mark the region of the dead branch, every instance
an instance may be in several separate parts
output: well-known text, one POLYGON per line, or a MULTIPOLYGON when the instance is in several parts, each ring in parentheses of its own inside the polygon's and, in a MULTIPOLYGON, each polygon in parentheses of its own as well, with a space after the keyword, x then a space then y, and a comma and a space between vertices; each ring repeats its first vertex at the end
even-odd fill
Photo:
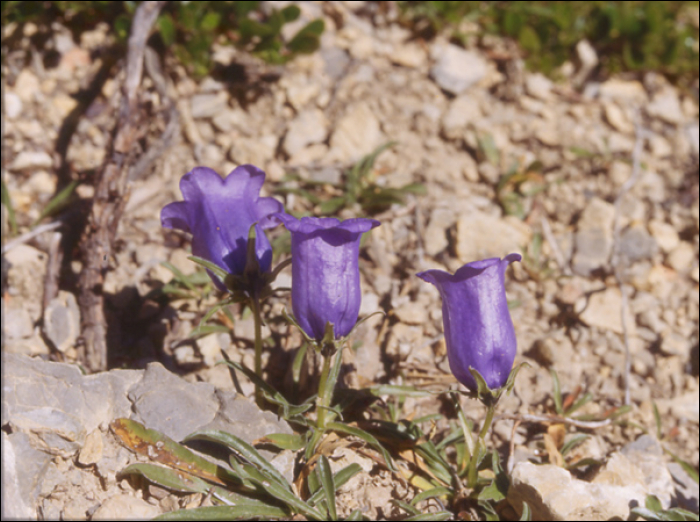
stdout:
POLYGON ((79 279, 79 303, 81 308, 83 340, 79 353, 81 363, 90 372, 107 370, 106 323, 104 309, 104 300, 102 288, 118 224, 128 199, 128 174, 130 165, 134 163, 133 144, 139 136, 140 111, 138 105, 138 89, 142 79, 143 61, 147 38, 165 1, 147 2, 140 4, 135 13, 128 45, 126 68, 126 78, 122 87, 122 97, 117 122, 105 163, 98 176, 95 189, 95 194, 85 233, 81 243, 81 250, 84 266, 79 279))

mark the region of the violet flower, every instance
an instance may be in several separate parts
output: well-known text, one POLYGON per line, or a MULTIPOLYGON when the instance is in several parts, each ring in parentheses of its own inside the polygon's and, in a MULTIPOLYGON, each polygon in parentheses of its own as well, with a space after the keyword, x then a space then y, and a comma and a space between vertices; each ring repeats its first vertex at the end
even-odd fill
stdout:
POLYGON ((282 212, 275 215, 291 233, 292 269, 292 307, 296 321, 308 336, 320 342, 324 337, 327 322, 333 323, 335 340, 348 335, 357 322, 361 301, 360 278, 358 262, 361 234, 381 224, 377 220, 362 218, 351 219, 341 222, 335 218, 325 218, 305 217, 299 220, 282 212))
MULTIPOLYGON (((180 187, 184 201, 167 204, 161 211, 161 222, 163 227, 180 229, 192 233, 192 254, 214 263, 234 275, 242 275, 246 265, 248 234, 250 228, 256 221, 256 253, 261 273, 269 271, 272 260, 272 247, 262 230, 278 225, 268 217, 283 210, 282 204, 271 197, 259 197, 259 192, 265 179, 265 172, 252 165, 243 165, 236 168, 224 180, 213 170, 206 167, 196 167, 181 178, 180 187)), ((210 272, 213 281, 220 290, 227 290, 220 280, 210 272)))
POLYGON ((490 389, 500 388, 505 384, 512 368, 516 352, 516 338, 506 299, 504 284, 505 269, 510 263, 521 259, 520 254, 511 254, 502 259, 492 258, 466 264, 453 275, 440 270, 427 270, 416 275, 437 287, 441 295, 445 338, 451 371, 459 381, 472 391, 477 391, 477 384, 469 369, 476 369, 483 377, 490 389))

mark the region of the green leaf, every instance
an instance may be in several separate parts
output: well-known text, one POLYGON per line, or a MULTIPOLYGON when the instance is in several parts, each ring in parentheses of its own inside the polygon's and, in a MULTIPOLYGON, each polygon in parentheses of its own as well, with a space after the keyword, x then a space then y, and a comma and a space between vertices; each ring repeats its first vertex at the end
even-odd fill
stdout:
POLYGON ((477 139, 479 148, 488 162, 494 165, 498 166, 500 162, 500 153, 493 137, 490 133, 486 132, 478 134, 477 139))
MULTIPOLYGON (((352 463, 339 471, 333 475, 333 480, 336 491, 345 484, 353 477, 363 469, 356 463, 352 463)), ((307 502, 311 505, 315 505, 322 499, 323 493, 318 484, 314 484, 313 493, 309 498, 307 502)), ((313 475, 313 474, 309 476, 310 480, 313 475)))
POLYGON ((652 403, 656 430, 656 436, 659 441, 663 438, 661 417, 656 403, 654 400, 652 403))
POLYGON ((352 521, 362 521, 363 519, 363 515, 361 510, 359 509, 354 509, 348 516, 345 520, 349 522, 352 521))
POLYGON ((397 471, 390 456, 386 449, 385 449, 373 435, 357 427, 351 426, 336 422, 331 422, 326 425, 327 429, 343 433, 357 437, 366 442, 380 452, 384 458, 387 467, 392 471, 397 471))
POLYGON ((333 214, 337 212, 341 209, 346 205, 347 201, 346 197, 342 196, 338 196, 330 199, 326 201, 319 205, 319 214, 333 214))
POLYGON ((593 399, 593 395, 589 393, 586 393, 580 398, 571 406, 564 412, 564 416, 569 416, 589 402, 593 399))
POLYGON ((12 204, 9 192, 5 184, 4 180, 1 180, 1 200, 7 211, 8 222, 10 227, 10 233, 15 236, 17 232, 17 226, 15 213, 12 204))
POLYGON ((337 520, 337 515, 335 499, 335 494, 336 488, 334 484, 332 472, 327 458, 323 455, 321 455, 317 463, 315 470, 317 473, 325 497, 329 515, 331 520, 337 520))
POLYGON ((159 17, 157 21, 158 28, 162 39, 165 46, 168 47, 174 43, 175 39, 175 28, 174 23, 171 16, 167 13, 162 13, 159 17))
POLYGON ((186 437, 183 442, 194 440, 204 440, 221 443, 231 448, 241 457, 246 461, 263 471, 287 490, 291 491, 291 487, 287 481, 253 446, 239 438, 231 434, 218 430, 205 430, 203 431, 198 431, 186 437))
POLYGON ((188 256, 188 260, 189 259, 198 264, 210 270, 215 276, 219 278, 223 285, 224 284, 228 275, 229 275, 227 271, 213 263, 205 259, 195 256, 188 256))
POLYGON ((565 456, 574 448, 582 443, 591 436, 587 435, 589 434, 580 433, 574 435, 567 441, 563 445, 560 451, 561 455, 565 456))
POLYGON ((414 515, 402 520, 409 521, 437 521, 450 520, 455 515, 449 511, 440 511, 432 513, 415 515, 414 515))
POLYGON ((33 223, 32 227, 34 226, 47 217, 52 216, 59 212, 70 204, 72 195, 80 181, 74 180, 65 187, 48 202, 37 219, 33 223))
POLYGON ((297 352, 293 361, 292 370, 292 376, 294 384, 298 384, 300 380, 302 366, 303 366, 308 348, 308 343, 304 342, 297 352))
POLYGON ((445 496, 449 497, 453 497, 453 490, 445 487, 435 487, 435 488, 424 491, 416 495, 411 501, 411 505, 415 506, 419 503, 425 500, 432 498, 437 498, 445 496))
POLYGON ((118 418, 110 424, 110 428, 124 446, 138 454, 144 455, 155 461, 184 471, 220 485, 232 483, 241 483, 241 479, 225 469, 195 454, 190 450, 156 430, 148 429, 138 422, 124 418, 118 418))
POLYGON ((305 437, 299 434, 294 434, 272 433, 265 436, 258 440, 258 443, 263 444, 270 444, 281 449, 286 449, 296 451, 302 448, 306 445, 305 437))
POLYGON ((289 506, 292 510, 305 516, 317 520, 325 520, 324 516, 295 495, 285 480, 286 486, 276 480, 270 475, 266 471, 260 470, 250 465, 243 465, 244 468, 248 475, 249 480, 256 484, 261 491, 264 491, 273 497, 289 506))
POLYGON ((660 501, 656 496, 652 495, 648 495, 645 499, 645 507, 650 510, 655 512, 662 511, 663 507, 660 501))
POLYGON ((294 22, 300 15, 301 11, 298 6, 292 4, 286 7, 281 10, 281 14, 283 15, 285 23, 294 22))
POLYGON ((412 386, 406 385, 378 385, 367 389, 372 395, 376 396, 389 395, 407 397, 426 397, 431 395, 431 393, 423 390, 419 390, 412 386))
POLYGON ((555 406, 555 410, 558 415, 563 415, 562 398, 560 384, 556 371, 551 367, 550 373, 552 377, 553 391, 553 398, 555 406))
POLYGON ((168 262, 165 261, 160 264, 173 273, 176 280, 185 286, 192 291, 196 291, 194 284, 190 281, 188 277, 175 266, 168 262))
POLYGON ((145 463, 137 463, 129 466, 120 472, 120 475, 131 474, 140 474, 153 483, 173 491, 184 493, 206 493, 211 486, 206 482, 183 471, 179 471, 161 466, 145 463))
POLYGON ((391 502, 411 515, 419 515, 421 512, 412 505, 398 499, 392 499, 391 502))
POLYGON ((208 11, 203 18, 200 23, 200 30, 208 32, 213 32, 218 26, 221 19, 221 15, 215 11, 208 11))
POLYGON ((158 521, 222 521, 247 519, 289 518, 288 512, 276 506, 270 505, 248 506, 249 505, 237 506, 230 506, 210 506, 174 511, 160 515, 152 519, 158 521))

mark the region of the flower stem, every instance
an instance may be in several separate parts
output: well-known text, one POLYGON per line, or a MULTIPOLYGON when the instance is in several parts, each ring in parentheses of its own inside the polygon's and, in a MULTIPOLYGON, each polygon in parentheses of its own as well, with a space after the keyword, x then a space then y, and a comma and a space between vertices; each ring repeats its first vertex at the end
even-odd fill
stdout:
MULTIPOLYGON (((260 305, 257 295, 249 299, 249 303, 253 312, 255 332, 255 358, 254 362, 255 368, 255 374, 260 378, 262 378, 262 321, 260 305)), ((262 392, 257 384, 255 386, 255 397, 256 403, 259 407, 263 406, 262 392)))
POLYGON ((323 357, 323 365, 320 377, 318 393, 316 403, 316 413, 317 417, 315 430, 307 450, 306 458, 309 459, 313 456, 316 446, 320 441, 328 422, 332 422, 336 414, 330 410, 333 395, 339 374, 342 361, 342 352, 344 345, 342 342, 336 342, 323 347, 320 351, 323 357))
POLYGON ((470 460, 467 481, 468 488, 475 488, 478 480, 478 464, 479 456, 485 443, 485 437, 491 426, 495 411, 496 403, 487 406, 487 413, 481 429, 477 438, 473 453, 470 460))

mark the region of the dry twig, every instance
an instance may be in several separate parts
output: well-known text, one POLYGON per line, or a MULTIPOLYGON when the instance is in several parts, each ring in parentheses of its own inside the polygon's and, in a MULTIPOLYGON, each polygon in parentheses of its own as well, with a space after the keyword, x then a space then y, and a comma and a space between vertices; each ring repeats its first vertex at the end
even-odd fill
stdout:
POLYGON ((625 388, 624 395, 624 405, 630 405, 630 383, 631 357, 629 343, 629 334, 627 325, 628 307, 627 291, 621 276, 621 262, 619 250, 620 236, 620 209, 623 198, 632 188, 638 180, 640 175, 640 160, 646 132, 637 122, 635 128, 635 143, 632 155, 632 173, 628 179, 621 188, 614 202, 613 241, 611 260, 611 266, 621 294, 621 320, 625 353, 624 384, 625 388))
POLYGON ((95 194, 86 232, 81 244, 84 267, 79 280, 80 293, 79 300, 83 325, 83 343, 79 353, 81 361, 85 368, 92 372, 105 370, 107 366, 106 321, 103 307, 104 303, 102 288, 108 260, 112 254, 112 247, 118 224, 128 199, 128 172, 133 160, 133 146, 139 135, 139 126, 138 88, 141 82, 146 41, 158 15, 165 1, 141 3, 135 13, 128 45, 126 73, 117 123, 106 161, 98 177, 95 194))

